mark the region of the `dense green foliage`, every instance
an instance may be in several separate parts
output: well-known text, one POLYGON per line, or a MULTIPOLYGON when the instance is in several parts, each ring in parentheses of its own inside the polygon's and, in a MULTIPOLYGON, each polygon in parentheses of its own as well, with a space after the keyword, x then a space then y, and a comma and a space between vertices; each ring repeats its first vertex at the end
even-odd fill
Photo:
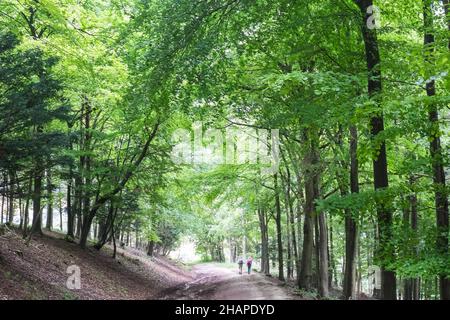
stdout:
POLYGON ((77 241, 84 248, 89 240, 99 249, 107 243, 138 247, 150 254, 168 254, 189 238, 203 259, 235 261, 239 256, 253 255, 263 273, 275 273, 281 280, 297 280, 299 287, 328 297, 330 287, 344 288, 344 298, 356 297, 363 292, 384 298, 423 299, 450 298, 450 268, 448 214, 450 151, 450 62, 448 1, 375 0, 376 22, 361 14, 373 1, 211 0, 146 1, 134 0, 1 0, 0 9, 0 164, 1 222, 18 223, 25 237, 41 231, 42 217, 47 217, 46 229, 58 226, 70 241, 77 241), (174 154, 181 139, 187 143, 189 161, 178 161, 174 154), (390 186, 378 184, 377 164, 386 170, 390 186), (246 149, 254 134, 259 147, 257 155, 246 149), (60 219, 52 216, 54 206, 63 208, 60 219), (212 162, 214 152, 228 161, 212 162), (279 129, 279 136, 270 137, 271 129, 279 129), (385 127, 375 130, 380 118, 385 127), (383 165, 384 150, 388 161, 383 165))

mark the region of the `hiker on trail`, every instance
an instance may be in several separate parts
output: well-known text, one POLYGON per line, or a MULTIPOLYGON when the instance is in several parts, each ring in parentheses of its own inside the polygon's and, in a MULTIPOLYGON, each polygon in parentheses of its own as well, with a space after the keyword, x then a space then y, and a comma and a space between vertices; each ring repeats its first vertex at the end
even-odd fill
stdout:
POLYGON ((242 258, 239 258, 238 261, 239 270, 239 274, 242 274, 243 264, 244 263, 242 258))
POLYGON ((250 256, 247 260, 248 274, 252 273, 251 272, 251 269, 253 258, 250 256))

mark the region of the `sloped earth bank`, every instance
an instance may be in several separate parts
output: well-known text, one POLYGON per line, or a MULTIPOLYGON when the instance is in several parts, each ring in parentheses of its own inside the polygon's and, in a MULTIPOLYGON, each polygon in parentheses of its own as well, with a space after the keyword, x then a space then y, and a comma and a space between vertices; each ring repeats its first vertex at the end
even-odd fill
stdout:
POLYGON ((239 275, 238 270, 229 269, 216 264, 202 264, 194 267, 192 271, 196 275, 194 280, 164 291, 158 299, 197 300, 275 300, 289 300, 300 299, 300 297, 293 294, 290 288, 286 287, 283 283, 275 279, 256 273, 239 275))
POLYGON ((28 247, 17 233, 10 229, 0 235, 0 299, 129 299, 153 299, 160 295, 161 291, 194 280, 189 272, 179 267, 172 262, 163 258, 148 258, 126 250, 118 250, 117 261, 111 258, 111 251, 108 247, 99 251, 93 249, 81 250, 76 244, 65 241, 61 235, 47 232, 42 236, 35 236, 28 247), (69 290, 66 285, 69 276, 67 268, 73 265, 79 266, 81 279, 81 290, 69 290))

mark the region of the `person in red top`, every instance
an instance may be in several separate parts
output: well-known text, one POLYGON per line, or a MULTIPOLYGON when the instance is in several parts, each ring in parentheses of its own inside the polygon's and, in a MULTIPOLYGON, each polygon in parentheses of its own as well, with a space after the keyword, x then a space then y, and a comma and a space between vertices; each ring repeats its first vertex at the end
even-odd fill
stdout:
POLYGON ((248 275, 249 274, 251 273, 251 270, 253 258, 250 256, 247 260, 248 275))

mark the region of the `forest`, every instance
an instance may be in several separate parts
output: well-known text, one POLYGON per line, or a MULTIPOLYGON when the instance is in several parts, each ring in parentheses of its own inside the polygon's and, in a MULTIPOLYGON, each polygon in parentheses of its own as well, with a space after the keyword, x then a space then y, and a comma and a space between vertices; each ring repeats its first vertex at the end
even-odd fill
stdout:
MULTIPOLYGON (((122 250, 132 250, 152 259, 170 256, 187 242, 193 243, 199 262, 232 263, 237 267, 238 258, 252 256, 260 276, 283 282, 300 296, 321 299, 450 300, 449 206, 450 184, 450 9, 449 0, 101 0, 0 0, 0 278, 5 277, 9 251, 19 260, 25 247, 56 235, 81 252, 105 251, 116 260, 122 250), (14 235, 21 247, 14 248, 8 241, 14 235)), ((0 295, 8 296, 8 290, 0 284, 0 295)))

